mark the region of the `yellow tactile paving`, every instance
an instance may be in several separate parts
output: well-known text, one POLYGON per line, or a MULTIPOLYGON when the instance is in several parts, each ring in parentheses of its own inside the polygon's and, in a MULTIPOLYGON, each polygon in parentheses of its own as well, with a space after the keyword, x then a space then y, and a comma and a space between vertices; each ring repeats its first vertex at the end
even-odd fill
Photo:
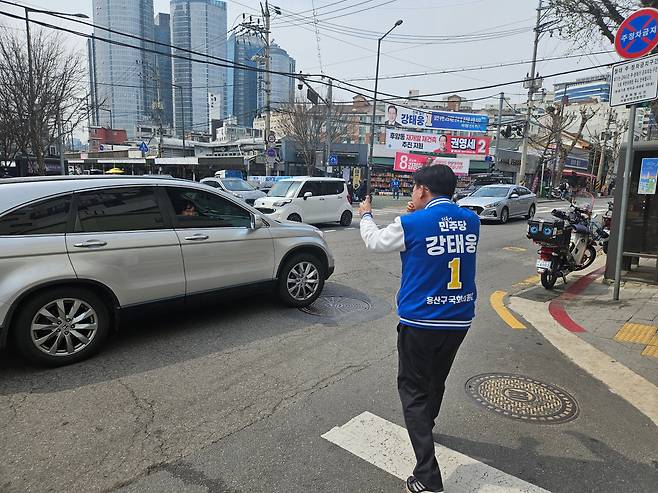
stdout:
POLYGON ((642 356, 646 356, 658 358, 658 346, 650 346, 650 345, 645 347, 645 349, 641 352, 642 356))
POLYGON ((658 335, 656 335, 646 344, 649 346, 658 346, 658 335))
POLYGON ((646 345, 650 343, 658 331, 658 327, 632 323, 625 323, 613 338, 616 340, 622 342, 627 342, 646 345))

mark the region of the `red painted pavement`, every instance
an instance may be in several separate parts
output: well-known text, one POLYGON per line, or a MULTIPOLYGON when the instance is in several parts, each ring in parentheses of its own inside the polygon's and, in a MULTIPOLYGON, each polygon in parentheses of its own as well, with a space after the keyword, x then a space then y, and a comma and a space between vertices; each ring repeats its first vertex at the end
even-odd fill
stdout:
POLYGON ((563 327, 570 332, 586 332, 586 329, 574 321, 567 312, 565 307, 566 303, 580 294, 593 282, 604 273, 606 267, 602 267, 582 277, 572 285, 560 296, 549 303, 549 312, 554 319, 563 327))

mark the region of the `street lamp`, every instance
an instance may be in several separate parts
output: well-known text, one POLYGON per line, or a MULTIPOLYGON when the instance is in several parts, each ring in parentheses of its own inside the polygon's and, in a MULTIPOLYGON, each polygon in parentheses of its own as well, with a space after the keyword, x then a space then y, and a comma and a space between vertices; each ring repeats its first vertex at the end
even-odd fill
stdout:
MULTIPOLYGON (((29 106, 30 104, 28 119, 31 134, 34 134, 34 110, 33 106, 34 96, 34 88, 31 46, 31 42, 29 20, 29 12, 64 16, 88 19, 89 18, 86 14, 80 13, 67 13, 43 10, 31 8, 27 6, 23 6, 25 13, 26 32, 27 42, 28 70, 28 80, 29 106)), ((65 171, 62 164, 62 174, 65 174, 65 171)), ((63 147, 60 142, 60 149, 64 148, 63 147)))
POLYGON ((368 195, 371 191, 371 170, 373 162, 375 131, 375 123, 378 88, 378 82, 380 58, 380 49, 382 40, 396 28, 402 24, 403 20, 400 19, 395 23, 393 27, 382 36, 378 40, 377 55, 376 72, 373 105, 371 128, 370 146, 366 177, 366 189, 368 195))

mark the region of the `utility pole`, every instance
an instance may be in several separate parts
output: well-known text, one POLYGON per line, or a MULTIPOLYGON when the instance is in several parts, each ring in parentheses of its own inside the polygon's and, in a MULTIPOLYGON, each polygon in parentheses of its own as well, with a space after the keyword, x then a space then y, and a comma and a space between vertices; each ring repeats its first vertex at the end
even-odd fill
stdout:
POLYGON ((501 133, 502 123, 502 118, 504 99, 504 92, 501 92, 500 95, 497 124, 496 140, 495 157, 495 167, 498 167, 499 161, 499 154, 501 133))
POLYGON ((536 90, 537 83, 539 80, 536 76, 535 71, 540 33, 542 4, 543 0, 539 0, 537 11, 537 17, 536 21, 533 54, 529 79, 528 96, 528 105, 524 127, 522 154, 520 168, 517 178, 516 183, 519 184, 525 179, 527 164, 530 120, 532 115, 533 103, 533 97, 536 90))
MULTIPOLYGON (((265 97, 265 121, 264 144, 264 155, 267 150, 269 145, 268 139, 271 131, 271 76, 270 71, 271 67, 270 50, 270 14, 268 0, 266 0, 264 7, 261 3, 261 9, 264 19, 264 30, 265 44, 264 48, 265 64, 264 85, 265 97)), ((266 176, 270 176, 271 172, 269 162, 266 155, 266 176)))
POLYGON ((612 118, 612 108, 609 112, 604 133, 603 132, 600 153, 600 158, 597 171, 596 184, 596 191, 600 192, 602 188, 603 170, 605 165, 607 141, 612 118))
POLYGON ((327 105, 326 120, 326 146, 325 169, 325 175, 327 172, 327 167, 329 159, 331 155, 332 133, 332 124, 331 120, 332 102, 332 80, 330 77, 327 92, 327 97, 326 101, 327 105))
POLYGON ((65 163, 64 154, 65 150, 64 149, 64 136, 62 122, 61 108, 57 115, 58 137, 58 142, 60 162, 60 170, 62 175, 66 175, 65 163))

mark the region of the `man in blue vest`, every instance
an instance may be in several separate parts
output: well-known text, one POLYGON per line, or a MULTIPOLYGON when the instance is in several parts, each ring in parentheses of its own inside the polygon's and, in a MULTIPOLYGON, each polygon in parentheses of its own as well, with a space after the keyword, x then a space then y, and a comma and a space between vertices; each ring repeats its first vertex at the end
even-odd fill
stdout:
POLYGON ((393 197, 397 200, 399 199, 400 193, 400 183, 399 179, 395 178, 394 177, 390 184, 392 192, 393 192, 393 197))
POLYGON ((451 168, 443 165, 425 166, 415 174, 412 197, 407 207, 408 214, 396 218, 394 222, 385 228, 379 230, 373 219, 370 202, 367 198, 360 206, 361 219, 360 230, 367 249, 373 252, 400 252, 402 264, 402 277, 397 299, 399 322, 397 329, 399 362, 398 375, 398 388, 407 429, 418 463, 406 483, 408 493, 444 492, 441 475, 435 453, 432 431, 440 409, 445 387, 445 382, 456 354, 474 318, 477 293, 475 284, 476 256, 480 227, 479 217, 469 210, 461 208, 452 201, 457 179, 451 168))

